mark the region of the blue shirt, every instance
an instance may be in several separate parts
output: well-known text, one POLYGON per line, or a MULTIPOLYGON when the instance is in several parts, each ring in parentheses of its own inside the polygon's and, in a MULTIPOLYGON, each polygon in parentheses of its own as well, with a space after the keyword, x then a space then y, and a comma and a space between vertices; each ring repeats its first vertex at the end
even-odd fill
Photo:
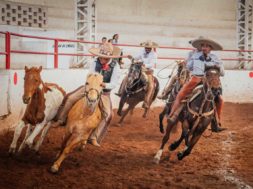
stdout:
POLYGON ((224 76, 224 68, 223 64, 219 58, 215 55, 211 53, 210 52, 206 58, 204 58, 203 52, 196 52, 191 56, 187 62, 187 67, 192 73, 192 75, 203 76, 204 74, 205 66, 218 66, 220 69, 220 75, 223 76, 224 76))

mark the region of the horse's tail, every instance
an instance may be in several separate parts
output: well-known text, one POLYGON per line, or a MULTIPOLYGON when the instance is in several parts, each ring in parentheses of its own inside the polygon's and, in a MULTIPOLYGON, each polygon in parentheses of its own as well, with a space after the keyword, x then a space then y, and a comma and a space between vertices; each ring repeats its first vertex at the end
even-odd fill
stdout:
POLYGON ((156 98, 158 94, 160 86, 159 87, 159 82, 157 78, 154 76, 155 88, 154 94, 152 100, 154 101, 156 98))

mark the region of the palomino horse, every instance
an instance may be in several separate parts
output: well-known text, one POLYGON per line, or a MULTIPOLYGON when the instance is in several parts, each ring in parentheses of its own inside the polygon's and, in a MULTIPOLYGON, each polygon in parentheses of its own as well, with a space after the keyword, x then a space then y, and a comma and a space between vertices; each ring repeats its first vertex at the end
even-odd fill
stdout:
POLYGON ((69 112, 65 132, 64 141, 63 139, 61 150, 57 157, 58 157, 51 168, 51 172, 54 173, 58 172, 60 166, 63 161, 70 152, 75 148, 79 146, 84 147, 88 139, 92 132, 96 129, 103 118, 103 115, 99 103, 104 85, 103 80, 103 76, 97 73, 88 74, 85 86, 85 93, 83 98, 76 102, 69 112))
POLYGON ((182 110, 176 120, 172 120, 168 119, 168 124, 165 136, 163 138, 161 146, 154 158, 155 163, 159 163, 165 145, 169 139, 171 130, 174 125, 179 121, 183 122, 182 127, 182 131, 180 139, 171 144, 169 148, 172 151, 176 149, 181 143, 185 138, 185 142, 186 148, 182 152, 178 152, 177 156, 180 161, 186 156, 190 154, 194 146, 198 141, 202 134, 214 118, 215 114, 214 109, 215 109, 214 96, 212 91, 213 85, 212 87, 212 82, 210 82, 209 78, 219 78, 219 69, 216 67, 206 68, 206 74, 203 80, 203 85, 199 86, 194 90, 193 95, 185 104, 180 106, 184 106, 182 110))
MULTIPOLYGON (((125 87, 125 89, 122 94, 121 97, 117 114, 122 117, 121 118, 119 122, 120 125, 130 110, 132 112, 136 105, 140 102, 144 101, 146 91, 145 89, 146 87, 142 80, 142 66, 143 62, 134 62, 134 59, 129 69, 129 74, 128 72, 127 81, 125 87), (128 105, 128 107, 122 114, 122 110, 125 103, 129 104, 128 105)), ((152 97, 152 102, 154 101, 158 93, 159 89, 159 83, 156 77, 152 77, 154 78, 154 91, 152 97)), ((146 117, 148 110, 146 107, 144 112, 143 117, 146 117)))
POLYGON ((43 83, 40 74, 41 70, 42 72, 42 67, 38 68, 33 67, 29 69, 25 66, 24 88, 23 103, 27 104, 25 112, 22 119, 19 122, 15 129, 13 140, 10 146, 9 153, 15 153, 18 140, 24 127, 27 126, 26 134, 24 139, 22 143, 19 148, 18 152, 22 151, 25 145, 27 145, 31 148, 32 146, 35 151, 38 151, 40 146, 42 143, 50 127, 50 122, 55 116, 60 106, 65 95, 65 91, 56 84, 47 83, 43 83), (42 130, 42 133, 39 139, 33 147, 33 142, 35 138, 42 130), (32 132, 32 126, 36 127, 32 132))
POLYGON ((182 86, 189 80, 190 73, 186 67, 186 64, 183 62, 178 62, 178 65, 176 79, 172 89, 170 93, 169 94, 167 101, 166 99, 166 104, 163 110, 159 115, 159 122, 160 132, 163 133, 164 133, 163 120, 165 116, 169 114, 172 106, 172 104, 176 98, 177 95, 182 86))

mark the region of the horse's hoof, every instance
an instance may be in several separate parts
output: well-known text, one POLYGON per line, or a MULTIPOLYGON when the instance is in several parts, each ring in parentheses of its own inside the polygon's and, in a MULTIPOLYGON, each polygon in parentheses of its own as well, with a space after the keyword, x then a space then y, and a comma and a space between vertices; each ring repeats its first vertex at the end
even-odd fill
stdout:
POLYGON ((59 169, 57 166, 53 165, 50 170, 50 172, 54 174, 58 173, 59 169))
POLYGON ((117 114, 118 116, 122 116, 122 113, 118 111, 117 114))
POLYGON ((164 133, 164 129, 162 128, 160 128, 160 131, 163 135, 164 133))
POLYGON ((160 159, 155 157, 153 160, 153 161, 155 164, 159 164, 160 163, 160 159))
POLYGON ((182 160, 184 157, 184 156, 183 152, 178 152, 177 154, 178 160, 182 160))
POLYGON ((27 140, 25 143, 30 149, 32 148, 33 144, 33 142, 27 140))
POLYGON ((174 143, 172 143, 169 147, 169 149, 170 151, 174 151, 178 146, 174 143))
POLYGON ((120 123, 118 123, 114 125, 117 125, 115 126, 122 127, 122 124, 120 123))
POLYGON ((16 149, 14 148, 9 148, 9 152, 8 150, 9 155, 11 155, 15 154, 16 149))

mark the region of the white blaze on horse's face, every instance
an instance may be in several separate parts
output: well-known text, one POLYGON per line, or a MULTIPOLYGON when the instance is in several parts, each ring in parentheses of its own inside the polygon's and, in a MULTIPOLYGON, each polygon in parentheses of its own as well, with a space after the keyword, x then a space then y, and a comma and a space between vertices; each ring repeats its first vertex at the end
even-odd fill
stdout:
POLYGON ((102 75, 96 73, 94 74, 89 74, 87 77, 86 83, 85 86, 85 90, 87 101, 86 99, 87 105, 91 110, 92 112, 94 111, 97 104, 100 98, 103 88, 104 88, 103 77, 102 75))
POLYGON ((38 68, 33 67, 31 68, 30 69, 25 66, 25 70, 24 85, 24 89, 23 102, 26 104, 28 104, 30 101, 33 95, 42 83, 41 76, 40 78, 40 73, 42 69, 42 67, 38 68))

